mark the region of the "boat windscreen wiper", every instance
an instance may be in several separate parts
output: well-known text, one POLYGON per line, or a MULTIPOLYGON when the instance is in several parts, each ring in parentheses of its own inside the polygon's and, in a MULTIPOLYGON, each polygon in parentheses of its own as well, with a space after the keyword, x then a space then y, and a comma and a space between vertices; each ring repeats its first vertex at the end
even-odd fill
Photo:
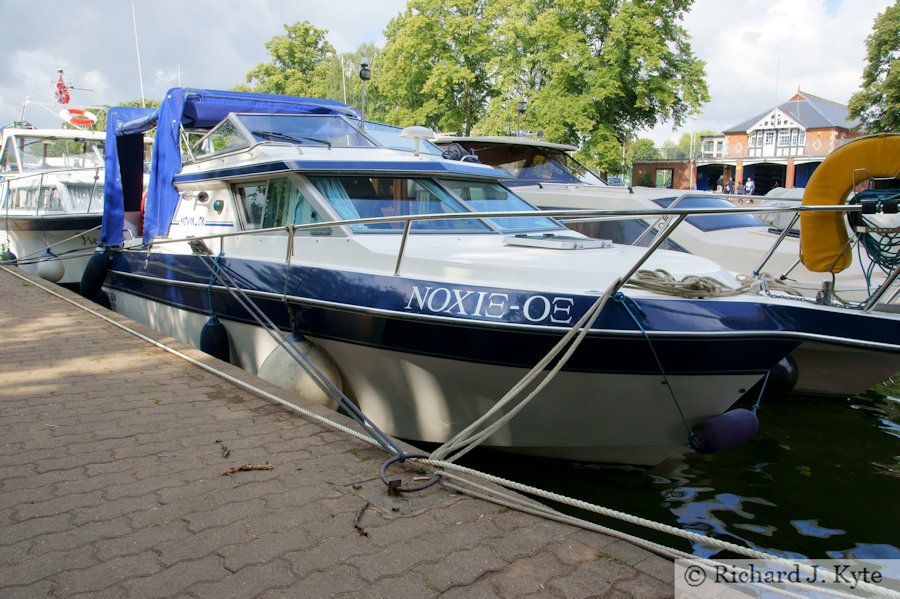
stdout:
POLYGON ((296 136, 280 132, 266 131, 251 131, 250 133, 255 136, 266 138, 271 140, 286 141, 300 144, 304 143, 304 140, 324 145, 331 149, 332 145, 329 141, 306 136, 296 136))

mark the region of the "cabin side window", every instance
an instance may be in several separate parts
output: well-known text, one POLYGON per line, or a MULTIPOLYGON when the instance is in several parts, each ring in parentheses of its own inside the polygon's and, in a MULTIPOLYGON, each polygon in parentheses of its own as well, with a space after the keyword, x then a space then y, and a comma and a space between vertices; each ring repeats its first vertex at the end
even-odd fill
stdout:
MULTIPOLYGON (((328 202, 341 219, 348 220, 402 216, 464 212, 464 208, 452 197, 432 181, 425 179, 382 177, 339 177, 309 176, 309 180, 328 202)), ((411 227, 413 231, 487 230, 483 224, 473 220, 446 220, 435 219, 424 221, 414 221, 411 227)), ((403 228, 402 220, 393 222, 371 223, 349 225, 353 231, 370 231, 399 230, 403 228)))
POLYGON ((286 176, 270 180, 239 184, 235 188, 239 197, 246 229, 272 228, 294 224, 305 224, 317 222, 321 220, 302 192, 286 176))
POLYGON ((7 143, 5 150, 0 159, 0 171, 5 172, 14 172, 18 171, 18 165, 15 153, 15 148, 13 143, 7 143))

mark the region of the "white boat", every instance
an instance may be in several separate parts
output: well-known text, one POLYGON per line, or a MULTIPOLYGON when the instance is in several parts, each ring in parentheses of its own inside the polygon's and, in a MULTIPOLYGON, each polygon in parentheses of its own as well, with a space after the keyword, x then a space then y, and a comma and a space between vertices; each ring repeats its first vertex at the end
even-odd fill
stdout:
MULTIPOLYGON (((707 257, 743 277, 772 273, 777 282, 783 282, 806 297, 822 299, 824 289, 833 302, 861 308, 885 280, 885 274, 874 268, 870 258, 863 255, 834 270, 830 262, 813 272, 800 261, 801 249, 797 213, 752 213, 736 210, 731 200, 712 194, 665 189, 609 187, 569 154, 575 147, 522 138, 437 136, 433 141, 440 147, 453 150, 456 158, 469 156, 507 171, 513 178, 506 182, 516 193, 538 207, 550 210, 614 211, 621 214, 565 218, 567 226, 595 238, 607 238, 620 243, 647 244, 676 217, 658 215, 661 208, 721 210, 718 214, 692 214, 671 232, 665 247, 707 257), (623 216, 624 212, 656 211, 656 215, 623 216)), ((851 343, 835 346, 806 342, 790 355, 798 372, 794 392, 845 397, 856 395, 900 371, 900 360, 854 347, 851 343)), ((875 151, 893 177, 900 164, 896 149, 875 151)), ((846 172, 824 175, 830 177, 844 175, 840 185, 825 181, 829 188, 839 189, 853 181, 850 168, 846 172)), ((897 138, 862 139, 847 145, 843 152, 849 153, 861 143, 887 140, 895 149, 897 138)), ((840 216, 830 230, 844 230, 847 226, 840 216)), ((896 215, 878 215, 886 227, 896 215)), ((819 167, 820 180, 828 168, 819 167)), ((840 248, 848 239, 834 241, 840 248)), ((821 243, 833 243, 829 234, 821 243)), ((777 206, 791 206, 786 200, 777 206)), ((841 255, 850 251, 844 246, 841 255)))
POLYGON ((0 243, 20 267, 54 282, 76 284, 80 281, 84 267, 98 241, 103 204, 103 170, 105 133, 96 130, 6 128, 2 132, 2 149, 0 153, 0 243))
MULTIPOLYGON (((433 140, 439 147, 446 148, 456 145, 475 156, 482 162, 508 171, 514 178, 506 183, 519 195, 540 208, 552 210, 653 210, 670 207, 693 208, 732 208, 738 197, 660 188, 610 186, 570 155, 576 147, 517 137, 491 136, 462 137, 442 135, 433 140)), ((719 214, 690 216, 671 234, 665 247, 704 256, 743 276, 764 271, 808 297, 816 298, 826 282, 839 299, 849 302, 864 302, 884 277, 872 281, 866 276, 867 260, 856 260, 847 268, 835 275, 810 271, 799 261, 799 238, 795 231, 778 242, 784 227, 790 225, 794 213, 753 213, 732 211, 719 214), (762 260, 773 246, 775 250, 763 265, 762 260)), ((619 243, 648 243, 656 232, 669 223, 672 219, 646 217, 575 219, 566 222, 569 227, 592 237, 610 239, 619 243)), ((759 196, 753 196, 754 204, 761 205, 759 196)))
MULTIPOLYGON (((58 117, 74 127, 34 128, 25 121, 27 106, 37 104, 26 100, 18 122, 14 126, 3 128, 0 140, 0 254, 21 268, 56 283, 77 286, 81 280, 84 268, 99 241, 103 202, 106 132, 87 128, 97 122, 97 114, 87 109, 68 106, 60 108, 58 117)), ((134 109, 133 116, 150 112, 143 109, 134 109)), ((143 186, 142 168, 135 184, 143 186)))
MULTIPOLYGON (((228 336, 224 354, 232 363, 262 375, 279 344, 263 330, 267 319, 282 333, 299 333, 340 372, 344 391, 385 433, 414 441, 445 443, 492 407, 534 367, 543 375, 556 363, 560 369, 521 411, 487 438, 485 446, 528 454, 579 460, 650 465, 686 449, 694 426, 723 414, 803 340, 820 339, 825 345, 867 347, 895 359, 900 353, 900 321, 896 315, 877 312, 849 315, 843 310, 751 292, 719 297, 680 296, 619 286, 639 268, 665 269, 679 280, 697 274, 718 285, 737 286, 737 281, 717 264, 690 254, 603 243, 569 231, 499 184, 505 173, 490 167, 397 148, 378 132, 363 126, 354 110, 336 102, 232 92, 173 89, 153 118, 123 123, 115 130, 120 142, 159 122, 141 239, 130 242, 110 234, 81 281, 85 295, 96 294, 101 282, 115 310, 196 346, 214 322, 222 322, 228 336), (564 363, 540 361, 600 304, 604 306, 564 363), (178 141, 182 130, 208 130, 182 162, 178 141), (251 314, 248 298, 258 307, 257 319, 251 314)), ((103 230, 120 231, 128 198, 109 185, 103 230)))

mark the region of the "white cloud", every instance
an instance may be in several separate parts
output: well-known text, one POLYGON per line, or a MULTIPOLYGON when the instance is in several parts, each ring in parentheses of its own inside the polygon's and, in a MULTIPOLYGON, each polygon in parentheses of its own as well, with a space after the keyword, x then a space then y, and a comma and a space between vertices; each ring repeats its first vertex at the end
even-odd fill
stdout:
MULTIPOLYGON (((707 63, 707 79, 712 99, 703 109, 696 122, 697 130, 708 129, 721 130, 750 118, 786 100, 798 89, 845 104, 858 88, 865 61, 865 38, 869 35, 875 16, 891 4, 891 0, 845 0, 838 5, 832 0, 697 0, 684 25, 692 37, 696 55, 707 63)), ((674 138, 689 127, 674 132, 670 123, 643 134, 658 142, 674 138)))
MULTIPOLYGON (((15 23, 0 38, 0 125, 13 121, 25 96, 49 101, 58 68, 65 68, 67 78, 88 91, 73 90, 73 100, 85 104, 110 104, 139 99, 142 85, 138 73, 132 14, 132 5, 136 16, 145 97, 159 99, 168 88, 177 84, 179 70, 185 87, 229 88, 244 81, 246 72, 268 59, 264 43, 283 32, 283 25, 305 20, 328 31, 328 39, 339 52, 350 51, 367 42, 384 43, 382 33, 389 20, 405 9, 406 0, 315 2, 296 0, 136 0, 129 2, 106 0, 84 0, 78 4, 78 25, 73 22, 72 3, 62 0, 2 0, 4 23, 15 23)), ((696 122, 697 129, 722 129, 745 120, 788 98, 800 86, 805 91, 844 103, 858 87, 865 56, 864 42, 874 19, 893 0, 697 0, 685 20, 697 56, 706 61, 712 101, 704 107, 696 122)), ((647 135, 658 141, 678 136, 665 124, 647 135)))

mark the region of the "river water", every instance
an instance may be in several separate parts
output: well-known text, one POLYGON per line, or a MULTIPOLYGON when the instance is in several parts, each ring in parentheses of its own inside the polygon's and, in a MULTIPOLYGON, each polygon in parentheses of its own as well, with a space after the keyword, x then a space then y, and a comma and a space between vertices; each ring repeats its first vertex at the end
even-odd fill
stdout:
MULTIPOLYGON (((900 383, 888 382, 854 398, 844 399, 791 396, 763 402, 759 408, 760 430, 753 440, 711 457, 690 453, 649 469, 602 467, 511 456, 488 451, 476 453, 465 461, 466 465, 544 489, 695 532, 783 556, 797 558, 900 558, 900 383)), ((570 514, 705 557, 729 555, 721 550, 553 503, 553 507, 570 514)))

